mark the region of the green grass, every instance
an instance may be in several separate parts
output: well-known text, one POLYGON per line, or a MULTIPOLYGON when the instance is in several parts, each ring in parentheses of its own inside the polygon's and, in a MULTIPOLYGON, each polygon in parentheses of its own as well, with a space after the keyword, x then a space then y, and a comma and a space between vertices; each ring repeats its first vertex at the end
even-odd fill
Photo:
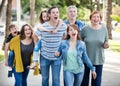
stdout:
POLYGON ((120 32, 120 28, 115 30, 116 32, 120 32))
POLYGON ((4 52, 5 51, 1 50, 1 46, 0 49, 0 61, 1 61, 5 59, 4 54, 4 52))
POLYGON ((110 48, 112 50, 120 53, 120 42, 113 40, 109 40, 110 48))
POLYGON ((4 60, 4 55, 1 55, 0 53, 0 61, 4 60))

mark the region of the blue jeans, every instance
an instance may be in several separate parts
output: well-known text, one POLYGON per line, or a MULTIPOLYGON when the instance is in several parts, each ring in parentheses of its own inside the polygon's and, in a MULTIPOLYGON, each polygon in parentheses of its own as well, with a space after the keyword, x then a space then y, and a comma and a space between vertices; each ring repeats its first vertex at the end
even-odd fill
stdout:
POLYGON ((50 65, 51 67, 52 73, 51 71, 52 75, 52 86, 60 86, 60 75, 61 63, 61 59, 57 60, 50 60, 43 58, 45 57, 40 56, 40 66, 42 77, 42 86, 49 86, 49 75, 50 65))
POLYGON ((10 50, 9 52, 8 59, 8 66, 12 67, 13 66, 14 56, 14 51, 10 50))
MULTIPOLYGON (((97 76, 95 80, 92 78, 91 82, 91 86, 101 86, 102 75, 103 65, 94 65, 95 69, 96 67, 96 72, 97 76)), ((90 70, 85 64, 85 71, 83 80, 81 86, 89 86, 89 78, 90 70)))
POLYGON ((27 78, 29 73, 29 69, 28 68, 24 68, 24 72, 16 72, 15 68, 14 66, 13 70, 15 81, 15 85, 13 86, 27 86, 27 78))
POLYGON ((64 71, 64 76, 65 86, 80 86, 82 81, 83 80, 84 72, 82 72, 75 74, 69 71, 64 71))

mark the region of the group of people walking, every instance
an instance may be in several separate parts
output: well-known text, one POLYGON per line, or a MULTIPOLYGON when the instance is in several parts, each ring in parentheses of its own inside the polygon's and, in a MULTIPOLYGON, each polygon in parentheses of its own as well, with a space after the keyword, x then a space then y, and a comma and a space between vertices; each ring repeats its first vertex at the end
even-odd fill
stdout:
POLYGON ((40 22, 37 26, 35 26, 36 30, 34 33, 32 27, 28 24, 23 25, 19 33, 19 34, 14 25, 10 25, 9 28, 10 32, 11 32, 6 39, 5 52, 6 61, 5 59, 5 65, 8 65, 10 61, 9 62, 8 55, 8 50, 12 51, 14 52, 13 57, 13 62, 12 66, 8 66, 12 67, 12 71, 14 74, 15 82, 15 86, 27 86, 27 78, 29 73, 29 69, 34 69, 36 74, 38 74, 39 73, 38 68, 38 63, 40 64, 40 68, 42 77, 42 86, 49 86, 50 67, 51 67, 52 79, 52 86, 60 86, 60 77, 61 65, 63 65, 63 68, 64 86, 89 86, 89 79, 90 69, 92 73, 91 82, 91 86, 101 86, 102 75, 102 71, 105 58, 104 53, 104 49, 108 48, 109 47, 108 42, 108 35, 107 30, 104 24, 101 23, 102 19, 102 18, 101 14, 97 11, 93 11, 90 15, 90 23, 89 25, 85 25, 85 23, 79 20, 77 20, 77 8, 72 5, 67 8, 67 12, 68 20, 62 21, 59 17, 59 10, 58 8, 53 6, 47 10, 42 11, 39 18, 40 22), (39 56, 39 52, 40 50, 40 54, 39 56))

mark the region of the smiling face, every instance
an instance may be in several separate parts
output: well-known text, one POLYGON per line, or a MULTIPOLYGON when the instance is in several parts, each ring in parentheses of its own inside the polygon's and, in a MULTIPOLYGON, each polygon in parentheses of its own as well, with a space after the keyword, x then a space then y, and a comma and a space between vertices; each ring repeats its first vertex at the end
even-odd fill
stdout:
POLYGON ((42 18, 44 22, 48 21, 49 18, 48 17, 47 12, 43 12, 42 14, 42 18))
POLYGON ((91 19, 91 23, 95 25, 99 24, 101 20, 100 21, 100 16, 97 12, 96 14, 92 15, 91 19))
POLYGON ((18 32, 17 27, 16 29, 16 25, 12 24, 11 25, 10 24, 8 28, 13 37, 16 36, 17 36, 18 32))
POLYGON ((95 12, 92 12, 90 16, 90 20, 93 25, 97 25, 100 24, 100 23, 102 19, 102 18, 99 12, 97 11, 93 11, 95 12))
POLYGON ((48 13, 50 20, 51 21, 55 23, 58 23, 59 17, 59 12, 58 8, 54 8, 50 9, 48 13))
POLYGON ((20 33, 20 37, 22 40, 26 38, 32 38, 33 31, 31 26, 27 24, 26 24, 22 26, 20 33))
POLYGON ((45 9, 41 11, 39 18, 40 23, 43 23, 49 20, 49 18, 47 14, 47 9, 45 9))
POLYGON ((74 24, 69 24, 67 28, 67 32, 65 38, 63 39, 72 39, 70 38, 74 39, 81 40, 80 34, 78 30, 78 27, 74 24))
POLYGON ((77 39, 78 31, 72 27, 70 25, 68 32, 68 36, 69 34, 70 38, 75 39, 77 39))
POLYGON ((13 36, 17 36, 18 32, 17 28, 16 27, 12 27, 11 29, 10 27, 10 31, 12 35, 13 36))
POLYGON ((25 37, 30 38, 32 34, 32 31, 30 27, 29 26, 25 26, 24 29, 24 31, 25 37))
POLYGON ((76 19, 77 15, 77 8, 74 6, 69 6, 67 10, 67 14, 69 19, 76 19))

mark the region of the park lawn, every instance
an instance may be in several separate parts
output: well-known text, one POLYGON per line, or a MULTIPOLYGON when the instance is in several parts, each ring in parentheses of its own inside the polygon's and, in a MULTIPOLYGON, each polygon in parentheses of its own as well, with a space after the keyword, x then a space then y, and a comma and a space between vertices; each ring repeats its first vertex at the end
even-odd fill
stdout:
POLYGON ((120 28, 116 28, 118 29, 115 29, 115 33, 116 32, 120 33, 120 28))
POLYGON ((114 31, 119 32, 120 32, 120 28, 114 31))
POLYGON ((1 47, 0 49, 0 61, 4 60, 5 56, 4 58, 4 51, 1 50, 1 47))
POLYGON ((110 49, 119 53, 120 53, 120 42, 119 42, 115 40, 109 40, 110 48, 110 49))
POLYGON ((0 53, 0 61, 4 60, 4 55, 1 55, 0 53))

